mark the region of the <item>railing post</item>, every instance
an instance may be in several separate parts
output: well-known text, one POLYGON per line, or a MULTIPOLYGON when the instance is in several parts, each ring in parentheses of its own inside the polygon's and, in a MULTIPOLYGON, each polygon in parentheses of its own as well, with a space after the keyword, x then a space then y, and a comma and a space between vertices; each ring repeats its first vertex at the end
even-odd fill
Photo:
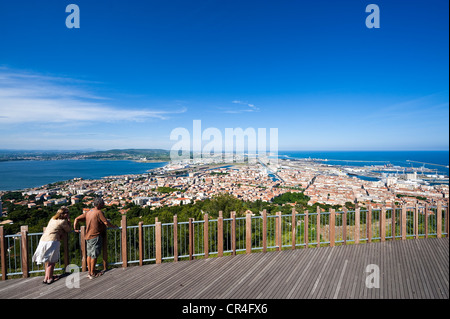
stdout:
POLYGON ((305 210, 304 223, 304 234, 305 248, 308 248, 309 240, 309 231, 308 233, 309 225, 308 210, 305 210))
POLYGON ((162 233, 162 223, 160 222, 155 222, 155 252, 156 264, 161 264, 162 262, 162 241, 161 237, 162 233))
POLYGON ((436 216, 437 222, 437 238, 441 238, 442 236, 442 204, 443 203, 439 202, 437 204, 436 216))
POLYGON ((0 226, 0 255, 2 274, 2 280, 6 280, 7 278, 7 273, 6 254, 6 244, 4 232, 4 227, 2 226, 0 226))
POLYGON ((424 209, 425 210, 424 214, 425 222, 425 238, 428 238, 428 206, 426 203, 424 209))
POLYGON ((296 247, 296 211, 294 207, 292 210, 292 216, 291 220, 292 228, 292 249, 295 249, 296 247))
POLYGON ((368 239, 368 243, 371 243, 372 241, 372 216, 373 210, 372 212, 372 207, 370 204, 368 207, 366 222, 367 232, 368 239))
POLYGON ((107 230, 106 230, 103 235, 102 240, 102 251, 103 263, 103 267, 104 271, 106 271, 108 267, 108 237, 107 230))
POLYGON ((63 256, 64 262, 64 273, 67 271, 65 270, 69 264, 69 259, 68 242, 68 233, 64 233, 64 234, 62 237, 63 246, 64 252, 64 258, 63 256))
POLYGON ((86 241, 86 237, 85 239, 86 233, 86 226, 81 226, 80 229, 80 243, 82 259, 82 272, 86 272, 87 270, 87 260, 86 241))
POLYGON ((189 225, 188 229, 189 229, 188 234, 189 252, 189 260, 193 260, 194 248, 194 233, 193 218, 189 218, 189 225))
POLYGON ((281 251, 282 249, 282 235, 281 231, 282 227, 282 219, 281 212, 277 212, 276 215, 277 215, 276 222, 276 245, 278 246, 277 251, 281 251))
POLYGON ((392 204, 391 222, 391 230, 392 240, 395 240, 396 234, 396 208, 395 204, 392 204))
POLYGON ((174 250, 174 261, 177 262, 178 260, 178 230, 177 215, 174 215, 173 219, 174 229, 174 240, 173 244, 174 250))
POLYGON ((267 252, 267 213, 266 209, 264 209, 262 214, 263 220, 263 251, 264 253, 267 252))
POLYGON ((28 226, 21 226, 20 231, 21 229, 21 244, 22 264, 22 270, 23 274, 22 277, 24 278, 28 278, 29 276, 29 270, 28 259, 29 261, 28 254, 28 226))
POLYGON ((204 249, 205 259, 208 258, 209 258, 209 216, 208 214, 204 214, 204 235, 203 233, 204 241, 204 249))
POLYGON ((355 232, 354 236, 355 244, 359 244, 360 242, 360 209, 359 207, 355 207, 355 219, 354 232, 355 232))
POLYGON ((121 239, 122 245, 121 243, 122 249, 122 266, 123 268, 127 268, 128 261, 127 256, 127 222, 126 215, 122 215, 121 224, 121 239))
POLYGON ((343 209, 343 244, 346 245, 347 243, 347 217, 348 211, 347 207, 344 206, 343 209))
POLYGON ((246 254, 250 254, 252 249, 252 236, 251 219, 251 215, 252 214, 248 213, 246 215, 246 254))
POLYGON ((141 220, 138 224, 138 228, 139 244, 139 266, 142 266, 143 264, 143 223, 141 220))
POLYGON ((329 214, 329 235, 330 247, 334 247, 335 245, 335 211, 334 209, 330 209, 329 214))
POLYGON ((232 212, 231 213, 232 222, 231 227, 231 239, 232 255, 235 256, 236 254, 236 212, 234 211, 232 212))
POLYGON ((381 242, 383 242, 385 241, 386 233, 386 226, 385 228, 386 222, 386 208, 384 205, 381 210, 380 223, 380 230, 381 242))
POLYGON ((317 217, 316 223, 317 243, 317 247, 320 247, 320 215, 321 211, 319 206, 317 206, 317 214, 316 219, 317 217))
POLYGON ((401 225, 402 229, 401 228, 402 240, 406 240, 407 230, 407 207, 405 203, 402 207, 401 225))
POLYGON ((217 240, 218 248, 218 257, 222 257, 223 255, 223 215, 222 211, 219 211, 218 224, 218 231, 217 229, 218 236, 217 240))
POLYGON ((447 238, 448 238, 450 234, 449 229, 449 215, 450 203, 447 203, 446 211, 446 215, 445 219, 446 223, 445 229, 446 227, 447 238))
POLYGON ((414 229, 415 239, 417 239, 419 238, 418 231, 419 226, 418 223, 419 218, 418 217, 419 213, 419 209, 420 209, 418 204, 416 204, 414 212, 414 229))

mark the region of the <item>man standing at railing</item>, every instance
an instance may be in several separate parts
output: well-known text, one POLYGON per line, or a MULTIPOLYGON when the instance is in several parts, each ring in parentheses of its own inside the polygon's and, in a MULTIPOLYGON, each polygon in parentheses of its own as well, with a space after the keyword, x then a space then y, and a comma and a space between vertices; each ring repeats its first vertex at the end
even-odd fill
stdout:
POLYGON ((87 255, 88 277, 92 279, 102 275, 102 272, 97 272, 95 269, 96 262, 102 248, 102 239, 106 234, 106 229, 108 228, 119 228, 118 227, 110 223, 106 218, 101 210, 104 206, 104 200, 100 197, 96 197, 93 202, 94 208, 86 213, 79 216, 74 220, 74 228, 76 232, 79 232, 77 225, 79 221, 86 221, 86 232, 85 239, 86 237, 87 255))

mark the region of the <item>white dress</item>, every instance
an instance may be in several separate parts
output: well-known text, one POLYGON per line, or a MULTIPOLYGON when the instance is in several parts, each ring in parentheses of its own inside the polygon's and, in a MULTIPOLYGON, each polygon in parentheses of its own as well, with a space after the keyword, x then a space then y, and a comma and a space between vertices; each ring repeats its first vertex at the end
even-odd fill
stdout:
POLYGON ((51 218, 49 222, 45 231, 39 242, 38 246, 31 260, 39 265, 46 262, 55 263, 59 261, 60 255, 60 240, 63 233, 70 231, 70 226, 68 221, 64 219, 55 219, 51 218))
POLYGON ((36 250, 32 258, 32 261, 37 263, 39 265, 46 262, 55 263, 59 261, 60 255, 60 242, 58 241, 40 241, 36 250))

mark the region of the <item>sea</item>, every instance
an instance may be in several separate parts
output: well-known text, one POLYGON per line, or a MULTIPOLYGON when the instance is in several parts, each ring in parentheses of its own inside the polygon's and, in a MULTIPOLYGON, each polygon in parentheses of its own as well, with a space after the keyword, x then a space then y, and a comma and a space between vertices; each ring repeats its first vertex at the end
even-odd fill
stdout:
POLYGON ((145 173, 149 170, 165 166, 167 162, 155 163, 148 163, 120 160, 115 161, 99 160, 52 160, 48 161, 10 161, 0 162, 0 190, 7 191, 20 190, 37 187, 60 181, 64 181, 76 178, 91 179, 101 179, 102 177, 132 174, 141 174, 145 173))
MULTIPOLYGON (((165 166, 167 162, 155 163, 147 163, 128 161, 82 160, 55 160, 51 161, 12 161, 0 162, 0 190, 6 191, 19 190, 41 186, 51 183, 69 180, 74 178, 93 179, 99 179, 107 176, 133 174, 142 174, 152 169, 165 166)), ((402 167, 425 167, 435 170, 439 175, 449 176, 449 151, 279 151, 278 156, 282 158, 309 159, 319 159, 319 162, 332 165, 359 166, 371 166, 390 165, 402 167)))
MULTIPOLYGON (((399 172, 401 172, 401 168, 425 168, 433 170, 433 174, 435 173, 449 177, 449 151, 279 151, 279 158, 306 159, 310 159, 324 164, 359 167, 360 166, 374 166, 399 167, 399 172)), ((368 177, 358 176, 362 179, 375 181, 376 179, 368 177)))

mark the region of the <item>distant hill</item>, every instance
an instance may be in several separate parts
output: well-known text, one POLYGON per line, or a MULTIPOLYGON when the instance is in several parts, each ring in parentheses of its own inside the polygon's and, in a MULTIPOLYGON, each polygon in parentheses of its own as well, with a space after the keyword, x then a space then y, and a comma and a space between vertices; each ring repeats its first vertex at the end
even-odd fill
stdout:
POLYGON ((64 151, 14 150, 0 150, 0 161, 34 160, 51 160, 74 159, 93 159, 124 160, 149 161, 170 161, 170 151, 161 149, 112 149, 114 150, 100 151, 64 151))
POLYGON ((161 149, 115 149, 111 150, 103 151, 99 151, 84 153, 83 155, 88 158, 95 159, 95 158, 102 159, 110 158, 115 159, 125 159, 140 160, 144 159, 151 160, 170 160, 170 151, 161 149))

